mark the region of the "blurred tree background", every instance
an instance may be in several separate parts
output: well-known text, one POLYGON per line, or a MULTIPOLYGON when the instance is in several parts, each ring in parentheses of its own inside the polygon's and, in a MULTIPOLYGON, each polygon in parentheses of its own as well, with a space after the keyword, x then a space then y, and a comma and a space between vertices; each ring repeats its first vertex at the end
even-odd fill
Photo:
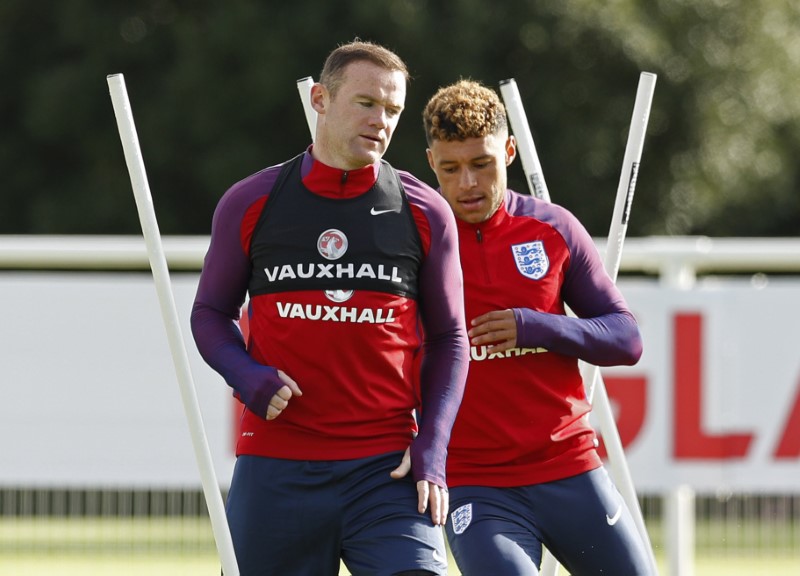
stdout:
MULTIPOLYGON (((209 234, 212 212, 221 194, 238 179, 300 153, 310 141, 295 81, 317 75, 330 49, 356 37, 385 44, 405 58, 414 77, 400 124, 386 159, 435 186, 435 180, 425 159, 421 112, 426 99, 440 86, 465 76, 497 88, 502 79, 516 79, 553 201, 573 210, 595 237, 607 235, 640 71, 654 72, 658 77, 628 235, 793 236, 800 233, 800 176, 796 159, 800 151, 800 4, 795 0, 509 0, 321 0, 139 1, 64 0, 43 5, 25 0, 1 0, 0 5, 0 168, 4 201, 0 216, 0 234, 140 234, 140 229, 106 81, 107 74, 122 73, 125 77, 162 234, 209 234)), ((511 187, 527 192, 520 161, 511 169, 511 187)))

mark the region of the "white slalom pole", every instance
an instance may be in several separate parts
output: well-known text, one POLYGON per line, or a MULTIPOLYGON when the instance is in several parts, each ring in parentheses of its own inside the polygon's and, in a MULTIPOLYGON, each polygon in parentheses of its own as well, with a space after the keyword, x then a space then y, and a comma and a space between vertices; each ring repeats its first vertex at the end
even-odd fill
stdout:
MULTIPOLYGON (((591 403, 594 388, 602 391, 592 406, 598 413, 601 432, 607 448, 609 461, 622 496, 631 511, 638 530, 645 543, 651 561, 653 573, 658 574, 650 541, 626 461, 606 390, 598 367, 592 365, 590 374, 584 380, 589 383, 587 395, 591 403)), ((535 181, 544 182, 540 166, 515 81, 511 79, 501 82, 501 89, 511 125, 517 140, 524 169, 533 193, 535 181), (526 155, 530 160, 524 162, 526 155)), ((630 129, 634 138, 629 135, 628 150, 632 141, 638 141, 638 155, 634 148, 630 154, 626 148, 626 159, 630 156, 636 158, 636 166, 623 162, 623 173, 631 174, 635 186, 635 172, 638 168, 649 111, 655 84, 655 74, 643 73, 640 77, 640 84, 637 93, 633 125, 638 117, 644 123, 630 129)), ((542 562, 541 576, 556 576, 558 564, 546 550, 542 562)), ((626 230, 632 197, 632 189, 626 197, 627 201, 623 207, 626 230)), ((622 216, 617 215, 617 201, 612 219, 612 230, 615 230, 615 222, 622 222, 622 216)), ((622 241, 618 241, 617 258, 621 258, 622 241)), ((616 282, 616 273, 620 264, 617 260, 612 278, 616 282)), ((536 196, 549 201, 549 196, 536 196)))
MULTIPOLYGON (((616 282, 622 254, 622 248, 627 230, 631 207, 657 75, 642 71, 639 81, 614 209, 604 260, 604 266, 612 281, 616 282)), ((589 365, 585 380, 589 385, 587 392, 588 399, 593 404, 617 487, 631 511, 638 530, 646 545, 654 574, 658 574, 650 540, 636 494, 604 383, 600 375, 599 366, 589 365)))
POLYGON ((170 284, 169 272, 159 230, 131 108, 122 73, 107 76, 108 84, 145 241, 159 299, 160 306, 179 383, 181 395, 204 491, 216 544, 225 576, 239 576, 232 540, 203 425, 202 418, 186 350, 181 332, 176 308, 170 284))
MULTIPOLYGON (((621 261, 622 249, 626 235, 644 142, 657 75, 643 71, 640 76, 623 162, 604 258, 604 266, 612 281, 616 282, 621 261)), ((596 380, 588 380, 590 387, 588 391, 588 399, 592 402, 593 390, 596 380)), ((592 371, 599 372, 596 366, 592 371)))
POLYGON ((517 85, 514 79, 508 79, 500 82, 500 91, 506 107, 512 131, 519 143, 518 149, 531 195, 550 203, 550 196, 544 178, 541 166, 521 99, 517 85))
POLYGON ((303 106, 307 123, 311 134, 312 143, 315 137, 317 118, 317 113, 311 105, 310 94, 311 87, 314 85, 313 77, 309 76, 304 78, 297 80, 297 86, 303 106))
POLYGON ((612 219, 610 227, 604 262, 607 271, 615 283, 621 260, 622 249, 627 230, 635 187, 637 179, 657 76, 648 72, 641 72, 640 77, 623 162, 612 219))

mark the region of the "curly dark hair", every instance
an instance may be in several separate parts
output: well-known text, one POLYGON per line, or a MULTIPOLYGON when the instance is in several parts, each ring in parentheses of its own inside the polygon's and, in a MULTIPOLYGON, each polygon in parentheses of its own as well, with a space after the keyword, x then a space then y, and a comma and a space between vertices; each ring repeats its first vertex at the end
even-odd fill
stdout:
POLYGON ((463 79, 453 84, 439 89, 431 98, 426 105, 423 112, 423 120, 427 142, 429 146, 436 140, 449 141, 479 138, 509 130, 505 108, 496 92, 476 81, 463 79))

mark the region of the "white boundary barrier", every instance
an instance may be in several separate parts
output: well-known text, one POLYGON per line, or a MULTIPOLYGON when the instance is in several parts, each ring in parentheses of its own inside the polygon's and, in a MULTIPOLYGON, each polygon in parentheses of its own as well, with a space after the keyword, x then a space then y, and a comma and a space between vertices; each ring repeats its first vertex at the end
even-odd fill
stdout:
MULTIPOLYGON (((619 270, 624 274, 645 274, 658 276, 663 284, 675 287, 690 288, 698 275, 711 273, 716 274, 800 273, 800 238, 713 238, 700 236, 680 237, 651 236, 627 239, 619 270)), ((150 269, 144 238, 136 236, 74 236, 0 235, 0 269, 34 270, 38 269, 129 270, 150 269)), ((208 236, 164 236, 163 243, 169 267, 176 270, 200 270, 209 240, 208 236)), ((595 240, 600 253, 604 252, 605 240, 595 240)))

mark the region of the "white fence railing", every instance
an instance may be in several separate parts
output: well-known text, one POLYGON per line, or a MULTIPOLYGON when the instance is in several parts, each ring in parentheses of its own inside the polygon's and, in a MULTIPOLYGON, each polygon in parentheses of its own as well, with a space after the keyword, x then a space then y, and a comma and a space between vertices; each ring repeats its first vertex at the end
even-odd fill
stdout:
MULTIPOLYGON (((800 273, 800 238, 730 238, 690 237, 655 237, 627 238, 620 267, 621 273, 639 273, 656 275, 671 286, 690 287, 697 275, 712 273, 800 273)), ((143 238, 136 236, 74 236, 0 235, 0 269, 148 269, 149 265, 143 238)), ((170 269, 199 270, 209 241, 208 236, 164 236, 163 243, 170 269)), ((603 252, 605 240, 597 240, 598 249, 603 252)))

